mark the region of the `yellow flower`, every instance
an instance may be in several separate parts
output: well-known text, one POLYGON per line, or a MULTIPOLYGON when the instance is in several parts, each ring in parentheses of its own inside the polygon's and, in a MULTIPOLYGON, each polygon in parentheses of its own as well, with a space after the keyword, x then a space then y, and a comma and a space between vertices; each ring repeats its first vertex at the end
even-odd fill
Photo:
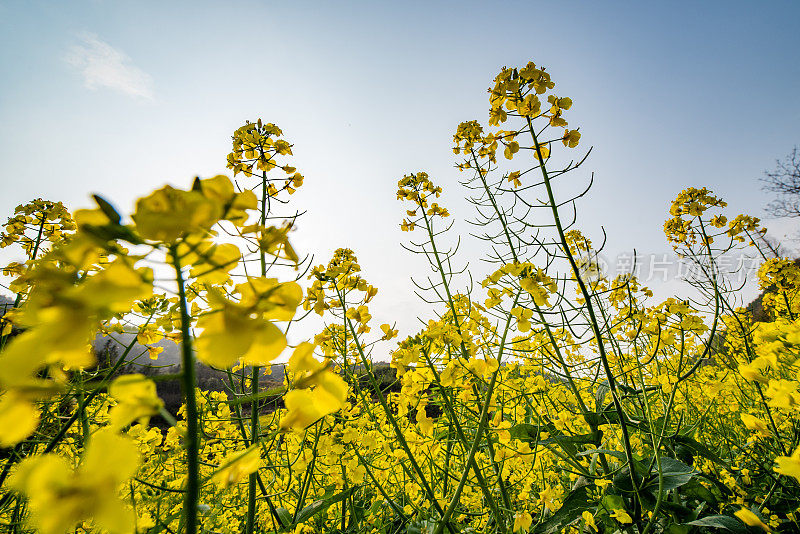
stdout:
POLYGON ((628 513, 628 512, 623 509, 615 509, 610 516, 615 519, 622 524, 629 524, 633 522, 632 517, 628 513))
POLYGON ((591 527, 596 533, 598 530, 593 514, 589 511, 584 511, 581 516, 584 522, 585 526, 591 527))
POLYGON ((261 463, 260 451, 257 445, 243 451, 237 451, 229 455, 221 462, 220 469, 215 472, 211 480, 223 488, 227 488, 236 484, 243 480, 248 475, 257 471, 261 463))
POLYGON ((420 405, 417 409, 416 420, 423 434, 431 436, 433 433, 435 423, 433 419, 428 416, 424 405, 420 405))
POLYGON ((162 400, 157 396, 155 383, 141 374, 128 374, 116 378, 109 386, 109 394, 119 403, 112 408, 109 414, 112 429, 119 430, 137 420, 147 426, 150 416, 158 414, 163 404, 162 400))
POLYGON ((769 435, 769 431, 765 422, 758 418, 749 414, 743 413, 739 416, 747 429, 751 430, 756 431, 764 435, 769 435))
POLYGON ((285 394, 284 401, 287 413, 282 419, 280 424, 282 429, 289 429, 302 430, 326 415, 336 412, 343 407, 348 393, 348 386, 342 378, 328 369, 327 361, 321 362, 313 358, 314 345, 310 343, 301 343, 292 354, 287 365, 288 370, 294 373, 294 389, 285 394))
POLYGON ((521 307, 516 307, 511 310, 511 314, 517 319, 518 324, 518 328, 520 332, 528 332, 531 328, 531 324, 530 320, 533 316, 533 310, 521 307))
POLYGON ((326 415, 336 412, 343 406, 346 398, 347 386, 341 378, 332 373, 324 373, 330 376, 321 381, 324 385, 309 389, 298 389, 290 391, 284 396, 284 402, 288 413, 281 420, 281 428, 288 429, 302 430, 326 415))
POLYGON ((244 283, 236 285, 235 289, 241 296, 240 304, 252 308, 255 313, 261 313, 264 318, 279 321, 287 321, 292 319, 303 297, 299 284, 292 282, 278 283, 277 278, 253 277, 244 283))
POLYGON ((148 240, 172 243, 187 235, 210 229, 222 217, 222 207, 205 196, 199 191, 183 191, 169 186, 165 186, 146 197, 139 199, 136 204, 136 209, 132 217, 139 235, 148 240))
POLYGON ((798 447, 790 457, 782 456, 778 457, 774 460, 778 465, 773 469, 781 475, 791 476, 800 481, 800 447, 798 447))
POLYGON ((303 342, 296 347, 287 363, 287 369, 295 374, 294 378, 296 387, 305 387, 305 385, 297 385, 308 377, 312 376, 327 367, 327 363, 316 360, 313 356, 315 345, 307 342, 303 342))
POLYGON ((242 297, 239 303, 230 301, 215 291, 209 291, 209 300, 214 308, 198 319, 198 328, 204 329, 197 339, 198 359, 207 364, 222 368, 232 367, 239 359, 243 364, 258 365, 266 365, 280 355, 286 345, 286 338, 279 328, 267 319, 288 320, 292 318, 302 297, 302 291, 296 283, 278 284, 275 279, 257 278, 235 287, 242 297))
POLYGON ((741 375, 748 380, 757 381, 767 385, 768 381, 761 372, 761 370, 753 363, 748 364, 743 364, 739 365, 738 370, 741 375))
POLYGON ((40 416, 39 411, 32 403, 19 394, 13 391, 8 391, 0 399, 0 447, 10 447, 29 437, 37 428, 40 416))
POLYGON ((542 159, 548 159, 550 155, 550 150, 549 146, 545 144, 541 144, 538 151, 536 150, 533 151, 533 156, 538 160, 539 158, 540 152, 542 159))
POLYGON ((766 391, 766 396, 770 398, 768 405, 783 409, 788 410, 793 406, 800 404, 800 392, 798 394, 796 382, 782 379, 774 379, 769 381, 768 387, 766 391))
POLYGON ((383 324, 379 326, 384 333, 381 339, 384 340, 389 340, 398 336, 398 330, 392 329, 389 324, 383 324))
POLYGON ((127 311, 134 300, 148 297, 152 292, 152 285, 148 282, 152 277, 150 269, 134 269, 126 263, 125 259, 119 258, 95 275, 79 279, 68 269, 58 269, 47 263, 33 273, 37 285, 24 306, 15 317, 21 325, 29 328, 10 343, 3 353, 3 364, 0 368, 0 388, 21 390, 25 395, 52 392, 56 384, 40 375, 39 371, 45 367, 73 369, 87 367, 94 363, 94 356, 89 343, 94 336, 101 320, 117 313, 127 311))
POLYGON ((151 360, 157 360, 160 353, 164 351, 164 347, 154 346, 147 346, 148 353, 151 360))
POLYGON ((770 527, 764 523, 757 515, 750 510, 743 507, 738 511, 733 514, 747 525, 761 528, 767 532, 771 532, 770 527))
POLYGON ((251 318, 247 312, 232 302, 222 308, 214 310, 202 316, 198 321, 198 327, 203 329, 196 341, 198 359, 208 365, 220 368, 230 368, 240 359, 244 363, 263 365, 268 364, 280 355, 287 343, 283 332, 271 322, 258 318, 251 318))
POLYGON ((84 453, 80 466, 73 472, 67 460, 54 454, 45 454, 30 457, 22 461, 11 482, 11 486, 25 494, 28 498, 33 522, 43 534, 62 534, 74 528, 77 523, 91 518, 96 525, 113 533, 132 531, 135 519, 131 509, 125 506, 118 496, 119 486, 133 475, 138 467, 139 455, 136 444, 128 438, 119 436, 108 430, 101 430, 93 435, 84 453))
POLYGON ((579 142, 581 135, 578 130, 569 130, 567 129, 562 139, 564 146, 568 146, 569 148, 573 148, 577 146, 579 142))
POLYGON ((513 532, 527 532, 530 528, 532 524, 533 519, 530 513, 526 511, 522 512, 515 513, 514 520, 513 528, 513 532))
POLYGON ((209 242, 205 242, 198 247, 197 254, 197 261, 193 261, 190 276, 196 278, 197 282, 217 285, 226 283, 230 278, 229 271, 233 269, 238 263, 241 256, 241 252, 237 246, 229 243, 216 245, 209 242))
POLYGON ((139 234, 145 239, 175 244, 180 238, 193 234, 206 232, 222 218, 240 226, 248 220, 246 210, 257 208, 257 197, 249 190, 236 194, 229 178, 222 174, 208 179, 196 179, 192 189, 187 191, 166 186, 137 201, 135 212, 132 216, 139 234))
POLYGON ((362 305, 357 308, 352 308, 348 309, 346 313, 347 317, 355 321, 360 323, 365 324, 371 319, 371 314, 370 314, 367 306, 362 305))
POLYGON ((543 490, 539 494, 539 503, 542 504, 552 511, 555 507, 555 502, 558 497, 558 492, 552 488, 548 483, 543 490))
POLYGON ((143 345, 149 345, 154 344, 163 339, 164 335, 153 327, 144 327, 140 329, 137 335, 137 342, 143 345))
POLYGON ((505 147, 504 154, 507 159, 512 159, 514 154, 520 150, 520 146, 518 142, 512 141, 505 147))
POLYGON ((92 311, 102 316, 129 311, 132 303, 136 300, 147 298, 152 295, 152 270, 148 268, 133 269, 124 258, 119 258, 108 265, 95 275, 88 278, 83 282, 64 292, 63 297, 87 306, 92 311))
POLYGON ((218 175, 211 178, 199 180, 199 188, 203 195, 221 208, 221 218, 232 222, 238 226, 242 226, 247 220, 248 216, 246 210, 257 209, 258 200, 255 194, 249 190, 245 190, 240 193, 236 193, 230 179, 224 175, 218 175))

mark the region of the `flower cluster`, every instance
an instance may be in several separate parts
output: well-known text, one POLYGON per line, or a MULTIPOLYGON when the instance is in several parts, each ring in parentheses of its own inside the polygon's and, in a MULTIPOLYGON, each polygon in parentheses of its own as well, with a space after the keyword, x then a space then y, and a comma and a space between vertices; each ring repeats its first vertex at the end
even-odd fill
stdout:
POLYGON ((687 188, 672 204, 664 231, 682 255, 702 267, 692 284, 707 300, 672 297, 652 303, 653 293, 631 274, 609 279, 599 269, 592 241, 559 211, 566 204, 552 179, 567 171, 548 169, 551 149, 577 146, 581 134, 566 127, 572 99, 554 94, 550 74, 531 63, 520 69, 502 69, 490 93, 492 127, 518 118, 522 129, 488 133, 475 121, 461 123, 453 140, 474 175, 470 200, 478 205, 491 271, 474 290, 470 271, 455 267, 457 245, 448 251, 437 222, 451 214, 435 201, 443 191, 423 172, 404 176, 398 183, 397 199, 412 202, 402 229, 422 228, 428 236, 418 247, 434 273, 416 286, 432 308, 415 333, 390 346, 400 332, 388 323, 374 329, 370 304, 377 296, 352 249, 338 248, 328 264, 310 268, 307 287, 266 274, 279 259, 292 268, 301 263, 288 238, 292 223, 268 226, 269 201, 299 185, 295 170, 276 161, 292 151, 274 124, 249 123, 236 131, 228 167, 248 178, 260 175, 262 187, 240 189, 226 176, 195 180, 189 190, 167 186, 139 199, 130 219, 98 196, 96 208, 69 214, 58 204, 39 201, 18 209, 3 233, 3 246, 19 244, 26 260, 6 268, 18 297, 0 332, 0 447, 5 448, 0 471, 0 523, 19 532, 29 525, 46 534, 72 532, 349 532, 355 533, 444 532, 673 532, 713 528, 795 532, 800 516, 800 265, 790 258, 767 258, 758 272, 764 310, 740 308, 740 294, 719 277, 720 254, 750 245, 767 257, 757 218, 741 215, 729 220, 722 212, 726 203, 707 189, 687 188), (133 348, 157 360, 162 339, 181 343, 181 366, 129 372, 139 364, 133 348), (313 341, 296 343, 286 334, 301 307, 324 322, 313 341), (116 339, 122 355, 99 362, 90 345, 99 332, 116 339), (528 170, 499 173, 495 153, 502 146, 507 159, 530 155, 528 170), (216 391, 197 389, 198 362, 216 370, 216 391), (167 387, 179 379, 183 404, 175 411, 167 387), (278 381, 264 376, 269 366, 285 368, 278 381), (287 176, 273 181, 266 174, 279 167, 287 176), (260 275, 249 274, 251 260, 260 263, 260 275), (535 182, 522 180, 532 170, 541 175, 535 182), (551 221, 533 221, 540 212, 553 216, 551 221), (547 128, 559 128, 557 136, 545 139, 547 128), (291 344, 288 362, 277 363, 291 344))
POLYGON ((276 197, 282 190, 292 194, 303 184, 304 178, 295 168, 287 164, 278 163, 278 157, 292 155, 291 144, 280 136, 283 136, 281 129, 272 123, 264 123, 259 119, 254 123, 247 122, 235 131, 233 137, 233 149, 227 158, 227 168, 233 170, 235 176, 241 172, 247 177, 256 176, 258 172, 264 173, 262 178, 266 177, 268 172, 277 168, 281 169, 285 174, 285 178, 269 179, 265 180, 266 192, 269 197, 276 197))
POLYGON ((408 200, 416 205, 415 209, 407 210, 408 219, 403 219, 401 226, 402 231, 412 231, 420 225, 420 221, 436 217, 446 218, 450 215, 447 209, 435 202, 429 203, 429 199, 432 195, 437 198, 442 194, 442 188, 433 184, 426 172, 421 172, 413 174, 405 175, 398 183, 397 199, 408 200))

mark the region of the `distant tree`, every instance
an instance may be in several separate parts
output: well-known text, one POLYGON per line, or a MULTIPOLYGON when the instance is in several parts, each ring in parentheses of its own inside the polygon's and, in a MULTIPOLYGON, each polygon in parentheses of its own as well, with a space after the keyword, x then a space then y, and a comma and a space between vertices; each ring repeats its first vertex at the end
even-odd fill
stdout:
POLYGON ((796 255, 795 251, 790 248, 778 239, 767 234, 763 234, 755 237, 759 244, 763 246, 764 254, 770 257, 782 258, 796 255))
POLYGON ((770 214, 777 217, 800 217, 800 153, 796 145, 791 153, 782 161, 777 159, 775 169, 771 171, 766 171, 763 180, 765 190, 778 194, 778 198, 768 204, 767 209, 770 214))

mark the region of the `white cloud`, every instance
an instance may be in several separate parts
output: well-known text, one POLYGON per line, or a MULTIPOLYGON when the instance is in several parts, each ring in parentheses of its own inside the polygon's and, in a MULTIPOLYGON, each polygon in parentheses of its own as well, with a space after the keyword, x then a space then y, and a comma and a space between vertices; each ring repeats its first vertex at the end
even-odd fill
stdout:
POLYGON ((131 63, 130 58, 120 50, 113 47, 93 34, 86 33, 79 36, 81 43, 72 46, 65 57, 66 62, 80 71, 83 76, 85 88, 93 90, 103 87, 120 92, 131 97, 149 100, 153 100, 153 81, 151 76, 131 63))

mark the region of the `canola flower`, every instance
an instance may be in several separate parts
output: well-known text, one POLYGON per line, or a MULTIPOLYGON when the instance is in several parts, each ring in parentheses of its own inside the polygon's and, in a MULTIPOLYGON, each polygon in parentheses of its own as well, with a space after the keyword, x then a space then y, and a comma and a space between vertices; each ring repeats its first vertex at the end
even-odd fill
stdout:
POLYGON ((139 452, 131 439, 116 435, 109 430, 100 430, 92 436, 77 469, 73 470, 66 459, 50 454, 32 456, 21 462, 9 485, 27 495, 34 523, 43 534, 61 534, 71 529, 80 521, 91 519, 99 526, 111 532, 129 532, 133 523, 132 512, 118 497, 119 487, 135 473, 139 462, 139 452))
POLYGON ((5 268, 18 302, 3 318, 0 360, 0 446, 5 448, 0 476, 0 522, 13 529, 35 528, 47 534, 71 531, 146 532, 532 532, 658 532, 720 524, 786 532, 797 528, 800 503, 799 383, 800 379, 800 267, 789 258, 773 257, 756 217, 727 214, 725 201, 706 188, 687 188, 670 204, 664 230, 674 249, 698 267, 692 284, 706 300, 652 302, 653 294, 632 274, 609 279, 600 269, 591 229, 579 230, 563 208, 580 202, 559 185, 578 174, 585 157, 561 167, 555 163, 585 142, 569 114, 579 105, 558 91, 548 70, 530 63, 500 70, 489 91, 489 122, 465 121, 455 129, 454 147, 486 249, 487 268, 467 267, 459 252, 443 187, 423 170, 403 175, 398 181, 401 227, 410 239, 407 248, 426 259, 431 270, 414 283, 432 310, 416 332, 399 333, 391 323, 375 325, 370 306, 380 296, 351 248, 338 248, 328 263, 307 269, 288 240, 295 219, 268 226, 304 179, 286 160, 292 149, 279 127, 259 120, 235 130, 227 163, 239 183, 223 175, 193 181, 188 189, 166 186, 140 198, 129 217, 98 196, 96 208, 70 213, 58 203, 38 200, 19 208, 3 232, 2 246, 16 246, 26 258, 5 268), (142 356, 159 361, 158 343, 168 339, 182 345, 181 369, 153 380, 139 373, 118 374, 126 359, 99 363, 88 344, 98 332, 129 335, 147 348, 142 356), (718 258, 741 250, 755 250, 765 258, 758 275, 767 322, 738 307, 737 290, 725 279, 718 258), (297 343, 285 334, 293 322, 312 312, 324 323, 313 340, 297 343), (183 403, 177 415, 167 414, 155 381, 180 380, 183 403), (197 390, 197 366, 219 369, 224 392, 197 390), (265 389, 264 370, 285 364, 285 383, 265 389), (171 286, 153 278, 152 262, 166 264, 171 286), (391 356, 387 367, 375 361, 380 354, 391 356), (551 215, 543 223, 532 212, 551 215))

